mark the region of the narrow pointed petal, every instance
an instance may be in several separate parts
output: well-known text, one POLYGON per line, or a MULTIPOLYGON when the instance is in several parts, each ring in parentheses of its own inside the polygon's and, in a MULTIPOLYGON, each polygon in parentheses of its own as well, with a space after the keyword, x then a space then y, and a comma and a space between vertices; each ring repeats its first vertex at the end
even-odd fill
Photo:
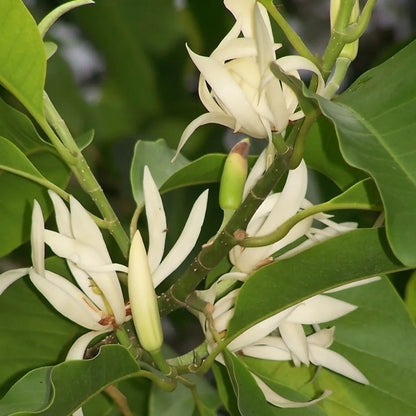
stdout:
POLYGON ((283 397, 279 395, 275 392, 266 384, 258 377, 252 374, 258 385, 262 391, 267 401, 272 404, 278 407, 287 408, 296 408, 307 407, 312 405, 318 402, 327 397, 331 394, 331 391, 327 390, 319 397, 313 400, 305 402, 298 402, 292 401, 283 397))
POLYGON ((197 199, 194 204, 181 234, 173 247, 153 274, 154 287, 156 287, 182 263, 194 247, 198 239, 205 216, 206 209, 208 198, 208 190, 206 190, 197 199))
POLYGON ((252 345, 254 346, 249 346, 242 349, 243 356, 248 356, 256 358, 268 360, 283 361, 287 361, 291 360, 291 354, 287 348, 277 348, 272 346, 266 345, 252 345))
POLYGON ((215 319, 219 316, 233 307, 239 291, 239 289, 235 289, 219 300, 215 303, 214 311, 213 314, 213 318, 215 319))
POLYGON ((31 238, 31 250, 32 263, 34 268, 38 273, 42 275, 45 270, 44 260, 45 254, 45 236, 44 221, 42 211, 39 204, 35 199, 32 213, 31 238))
POLYGON ((263 138, 267 136, 256 113, 233 76, 229 72, 225 66, 210 57, 205 57, 194 53, 188 47, 188 51, 192 60, 220 100, 224 104, 228 111, 242 126, 245 130, 255 137, 259 137, 263 138))
POLYGON ((308 299, 297 305, 296 309, 294 309, 288 319, 291 322, 302 324, 316 324, 326 322, 337 319, 357 309, 357 306, 325 295, 317 295, 308 299))
POLYGON ((73 360, 83 360, 85 352, 89 344, 97 337, 101 335, 110 331, 103 330, 105 331, 92 331, 85 334, 79 337, 74 343, 69 350, 65 359, 66 361, 73 360))
POLYGON ((369 383, 368 379, 357 368, 341 355, 331 350, 312 344, 309 344, 309 353, 311 362, 318 366, 322 366, 332 371, 333 371, 360 383, 368 385, 369 383))
POLYGON ((262 75, 269 70, 269 65, 275 58, 273 43, 273 38, 268 30, 268 28, 265 24, 265 22, 259 5, 256 1, 253 12, 254 24, 254 34, 257 51, 257 61, 260 68, 260 72, 262 75))
POLYGON ((30 270, 30 268, 18 268, 20 269, 16 269, 4 272, 5 273, 0 274, 0 295, 13 283, 20 278, 28 274, 30 270))
POLYGON ((29 274, 32 282, 35 286, 56 310, 69 319, 78 324, 86 328, 93 330, 101 330, 105 327, 97 322, 102 318, 100 312, 93 309, 91 302, 86 298, 85 294, 67 280, 60 276, 51 272, 45 271, 45 277, 41 276, 32 269, 29 274))
POLYGON ((375 282, 381 280, 381 276, 376 276, 372 277, 360 280, 343 285, 327 291, 323 293, 333 293, 344 290, 375 282))
POLYGON ((80 203, 76 199, 71 196, 70 199, 71 222, 74 238, 84 243, 84 244, 93 246, 98 252, 105 262, 112 263, 104 240, 100 230, 90 215, 80 203))
POLYGON ((55 217, 57 227, 60 233, 64 235, 69 237, 73 237, 71 223, 71 219, 70 212, 65 203, 55 192, 49 190, 48 192, 54 207, 55 217))
POLYGON ((320 330, 308 336, 307 339, 308 344, 312 344, 325 348, 327 348, 332 345, 334 337, 335 327, 330 327, 332 328, 328 328, 320 330))
POLYGON ((165 244, 167 227, 166 221, 166 217, 160 194, 151 174, 147 166, 145 166, 143 176, 143 188, 145 204, 146 215, 149 233, 149 244, 147 253, 149 265, 152 274, 160 263, 163 256, 165 244))
POLYGON ((247 273, 245 273, 234 271, 235 272, 231 271, 233 272, 226 273, 222 275, 221 276, 218 280, 218 282, 229 279, 234 280, 241 281, 243 282, 247 280, 249 276, 247 273))
POLYGON ((283 340, 292 354, 296 355, 296 356, 303 364, 309 365, 308 348, 306 337, 303 329, 302 325, 290 322, 282 322, 279 326, 279 331, 283 340))
POLYGON ((267 149, 264 149, 258 157, 247 178, 243 194, 243 198, 246 198, 249 193, 253 187, 257 182, 264 172, 266 168, 266 159, 267 149))
POLYGON ((231 351, 237 351, 245 347, 253 344, 260 340, 269 334, 281 324, 281 322, 285 320, 292 310, 293 307, 287 309, 260 322, 255 325, 247 330, 236 338, 229 344, 227 348, 231 351))
POLYGON ((213 123, 222 125, 230 128, 234 130, 235 128, 235 122, 234 118, 224 113, 205 113, 195 119, 187 126, 183 132, 178 145, 177 152, 175 156, 176 157, 188 140, 197 128, 204 125, 213 123))

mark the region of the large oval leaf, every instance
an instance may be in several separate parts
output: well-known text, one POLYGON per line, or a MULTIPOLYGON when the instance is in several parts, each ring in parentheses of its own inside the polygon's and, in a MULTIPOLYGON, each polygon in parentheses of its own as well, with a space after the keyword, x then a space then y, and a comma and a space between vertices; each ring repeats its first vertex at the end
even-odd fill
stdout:
POLYGON ((416 145, 416 78, 411 70, 414 66, 416 51, 416 41, 406 47, 386 62, 364 74, 335 102, 318 98, 323 113, 335 123, 342 154, 348 163, 365 171, 373 177, 379 189, 385 207, 387 232, 388 239, 397 257, 405 264, 416 266, 416 209, 416 154, 414 150, 416 145))

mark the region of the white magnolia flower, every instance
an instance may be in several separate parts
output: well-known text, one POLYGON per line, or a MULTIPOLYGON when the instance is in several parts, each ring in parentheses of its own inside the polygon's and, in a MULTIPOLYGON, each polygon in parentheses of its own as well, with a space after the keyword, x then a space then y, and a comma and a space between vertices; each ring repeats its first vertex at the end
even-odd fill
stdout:
POLYGON ((301 118, 303 114, 298 108, 298 102, 292 90, 273 76, 269 68, 270 63, 274 61, 288 74, 300 78, 298 70, 312 71, 318 78, 318 94, 324 89, 324 81, 317 67, 307 59, 299 56, 287 56, 276 60, 275 52, 282 45, 274 43, 270 22, 265 8, 254 0, 226 0, 225 5, 237 19, 235 24, 219 45, 209 57, 200 56, 188 49, 191 58, 201 73, 199 81, 199 97, 208 111, 191 122, 184 131, 180 140, 178 151, 182 148, 192 133, 200 126, 210 123, 220 124, 256 138, 271 138, 272 132, 284 132, 289 121, 301 118), (239 37, 241 32, 244 37, 239 37))
POLYGON ((87 339, 91 340, 99 334, 110 331, 123 323, 128 319, 121 289, 115 270, 128 271, 125 266, 113 264, 106 248, 101 232, 89 214, 74 197, 70 197, 70 211, 63 202, 55 193, 49 192, 54 205, 59 233, 45 229, 42 211, 39 204, 35 200, 32 215, 31 240, 33 267, 7 271, 0 276, 0 294, 14 281, 28 274, 34 285, 58 312, 74 322, 92 331, 79 339, 70 351, 68 358, 82 358, 85 349, 88 344, 87 339), (60 275, 45 269, 45 242, 57 254, 65 259, 79 287, 60 275))

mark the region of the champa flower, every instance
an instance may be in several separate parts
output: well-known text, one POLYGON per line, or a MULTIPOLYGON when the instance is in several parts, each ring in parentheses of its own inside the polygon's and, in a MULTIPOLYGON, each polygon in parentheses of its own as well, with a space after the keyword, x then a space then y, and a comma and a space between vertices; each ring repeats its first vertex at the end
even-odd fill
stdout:
POLYGON ((299 78, 298 70, 312 71, 318 78, 318 94, 324 89, 324 81, 317 67, 307 59, 299 56, 287 56, 276 60, 275 52, 282 45, 274 43, 269 19, 266 10, 254 0, 226 0, 225 5, 237 19, 235 24, 219 45, 209 57, 200 56, 188 49, 191 58, 201 73, 199 81, 199 97, 208 111, 191 122, 184 131, 178 146, 179 152, 192 133, 200 126, 210 123, 217 123, 257 138, 271 138, 272 132, 284 132, 289 121, 303 117, 303 113, 297 109, 298 103, 295 95, 292 90, 273 76, 268 67, 273 60, 288 74, 299 78), (238 37, 241 32, 244 37, 238 37))

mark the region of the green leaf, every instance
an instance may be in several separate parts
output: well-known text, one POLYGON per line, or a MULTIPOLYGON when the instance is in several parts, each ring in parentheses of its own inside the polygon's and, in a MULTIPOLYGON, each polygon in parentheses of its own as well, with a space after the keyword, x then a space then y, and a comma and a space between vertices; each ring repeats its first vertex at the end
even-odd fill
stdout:
POLYGON ((414 116, 416 112, 416 80, 409 68, 413 68, 416 51, 416 41, 407 46, 386 62, 362 75, 335 103, 318 97, 322 112, 334 122, 339 139, 342 154, 348 163, 365 171, 373 177, 379 189, 385 207, 387 235, 394 252, 401 261, 408 265, 416 266, 416 210, 416 176, 415 137, 416 120, 414 116))
MULTIPOLYGON (((149 407, 148 416, 192 416, 194 413, 195 403, 192 393, 190 389, 179 383, 177 387, 173 393, 164 391, 153 384, 149 402, 149 407)), ((214 412, 220 405, 218 395, 213 387, 204 379, 200 376, 192 375, 186 375, 185 377, 196 385, 198 394, 207 411, 214 412)))
POLYGON ((331 122, 324 117, 320 117, 312 126, 307 138, 305 147, 304 158, 308 166, 316 170, 330 178, 340 189, 345 190, 360 180, 367 176, 364 172, 347 164, 343 158, 340 152, 335 131, 331 122))
POLYGON ((83 150, 91 144, 94 138, 95 131, 92 129, 87 131, 80 136, 76 138, 75 139, 76 142, 78 147, 81 151, 83 150))
POLYGON ((416 323, 416 272, 413 272, 408 281, 406 285, 405 292, 405 303, 409 313, 415 323, 416 323))
POLYGON ((356 209, 368 209, 381 211, 383 207, 378 190, 377 189, 373 180, 369 179, 364 180, 359 182, 352 186, 347 190, 343 193, 335 197, 329 201, 332 204, 352 204, 356 205, 356 209))
POLYGON ((175 172, 187 164, 188 162, 180 153, 173 164, 171 161, 175 154, 175 151, 169 148, 163 138, 154 142, 150 141, 144 141, 140 140, 136 143, 130 173, 133 195, 137 205, 142 206, 144 201, 143 190, 143 168, 147 165, 158 188, 175 172))
POLYGON ((323 368, 315 374, 316 369, 303 366, 297 369, 287 362, 280 362, 248 358, 244 359, 249 368, 264 379, 301 391, 305 389, 321 391, 327 389, 332 390, 332 394, 319 403, 328 416, 371 416, 414 415, 416 408, 416 401, 413 394, 416 389, 416 356, 408 352, 413 350, 416 340, 416 331, 406 312, 400 299, 387 278, 381 281, 331 294, 333 296, 358 306, 355 311, 325 326, 335 325, 335 342, 330 348, 338 352, 359 368, 369 379, 371 385, 365 386, 323 368))
POLYGON ((394 256, 390 250, 383 229, 358 229, 320 243, 298 254, 263 267, 253 274, 247 282, 242 286, 237 299, 234 315, 229 324, 227 338, 232 339, 253 325, 281 311, 314 295, 343 284, 376 275, 402 270, 406 268, 394 256))
POLYGON ((46 69, 46 59, 45 50, 36 23, 33 18, 20 0, 2 0, 0 3, 0 83, 16 97, 36 119, 43 119, 43 91, 46 69))
POLYGON ((0 416, 7 416, 36 414, 45 416, 70 415, 86 401, 97 394, 106 387, 121 380, 138 375, 140 368, 137 363, 126 349, 119 345, 109 345, 101 347, 99 354, 94 359, 69 361, 57 365, 51 368, 49 372, 42 368, 32 371, 29 377, 22 377, 0 401, 0 408, 5 407, 9 413, 1 412, 0 416), (39 398, 35 404, 31 403, 28 405, 22 402, 25 392, 37 387, 39 398), (49 406, 39 406, 49 394, 49 406))

